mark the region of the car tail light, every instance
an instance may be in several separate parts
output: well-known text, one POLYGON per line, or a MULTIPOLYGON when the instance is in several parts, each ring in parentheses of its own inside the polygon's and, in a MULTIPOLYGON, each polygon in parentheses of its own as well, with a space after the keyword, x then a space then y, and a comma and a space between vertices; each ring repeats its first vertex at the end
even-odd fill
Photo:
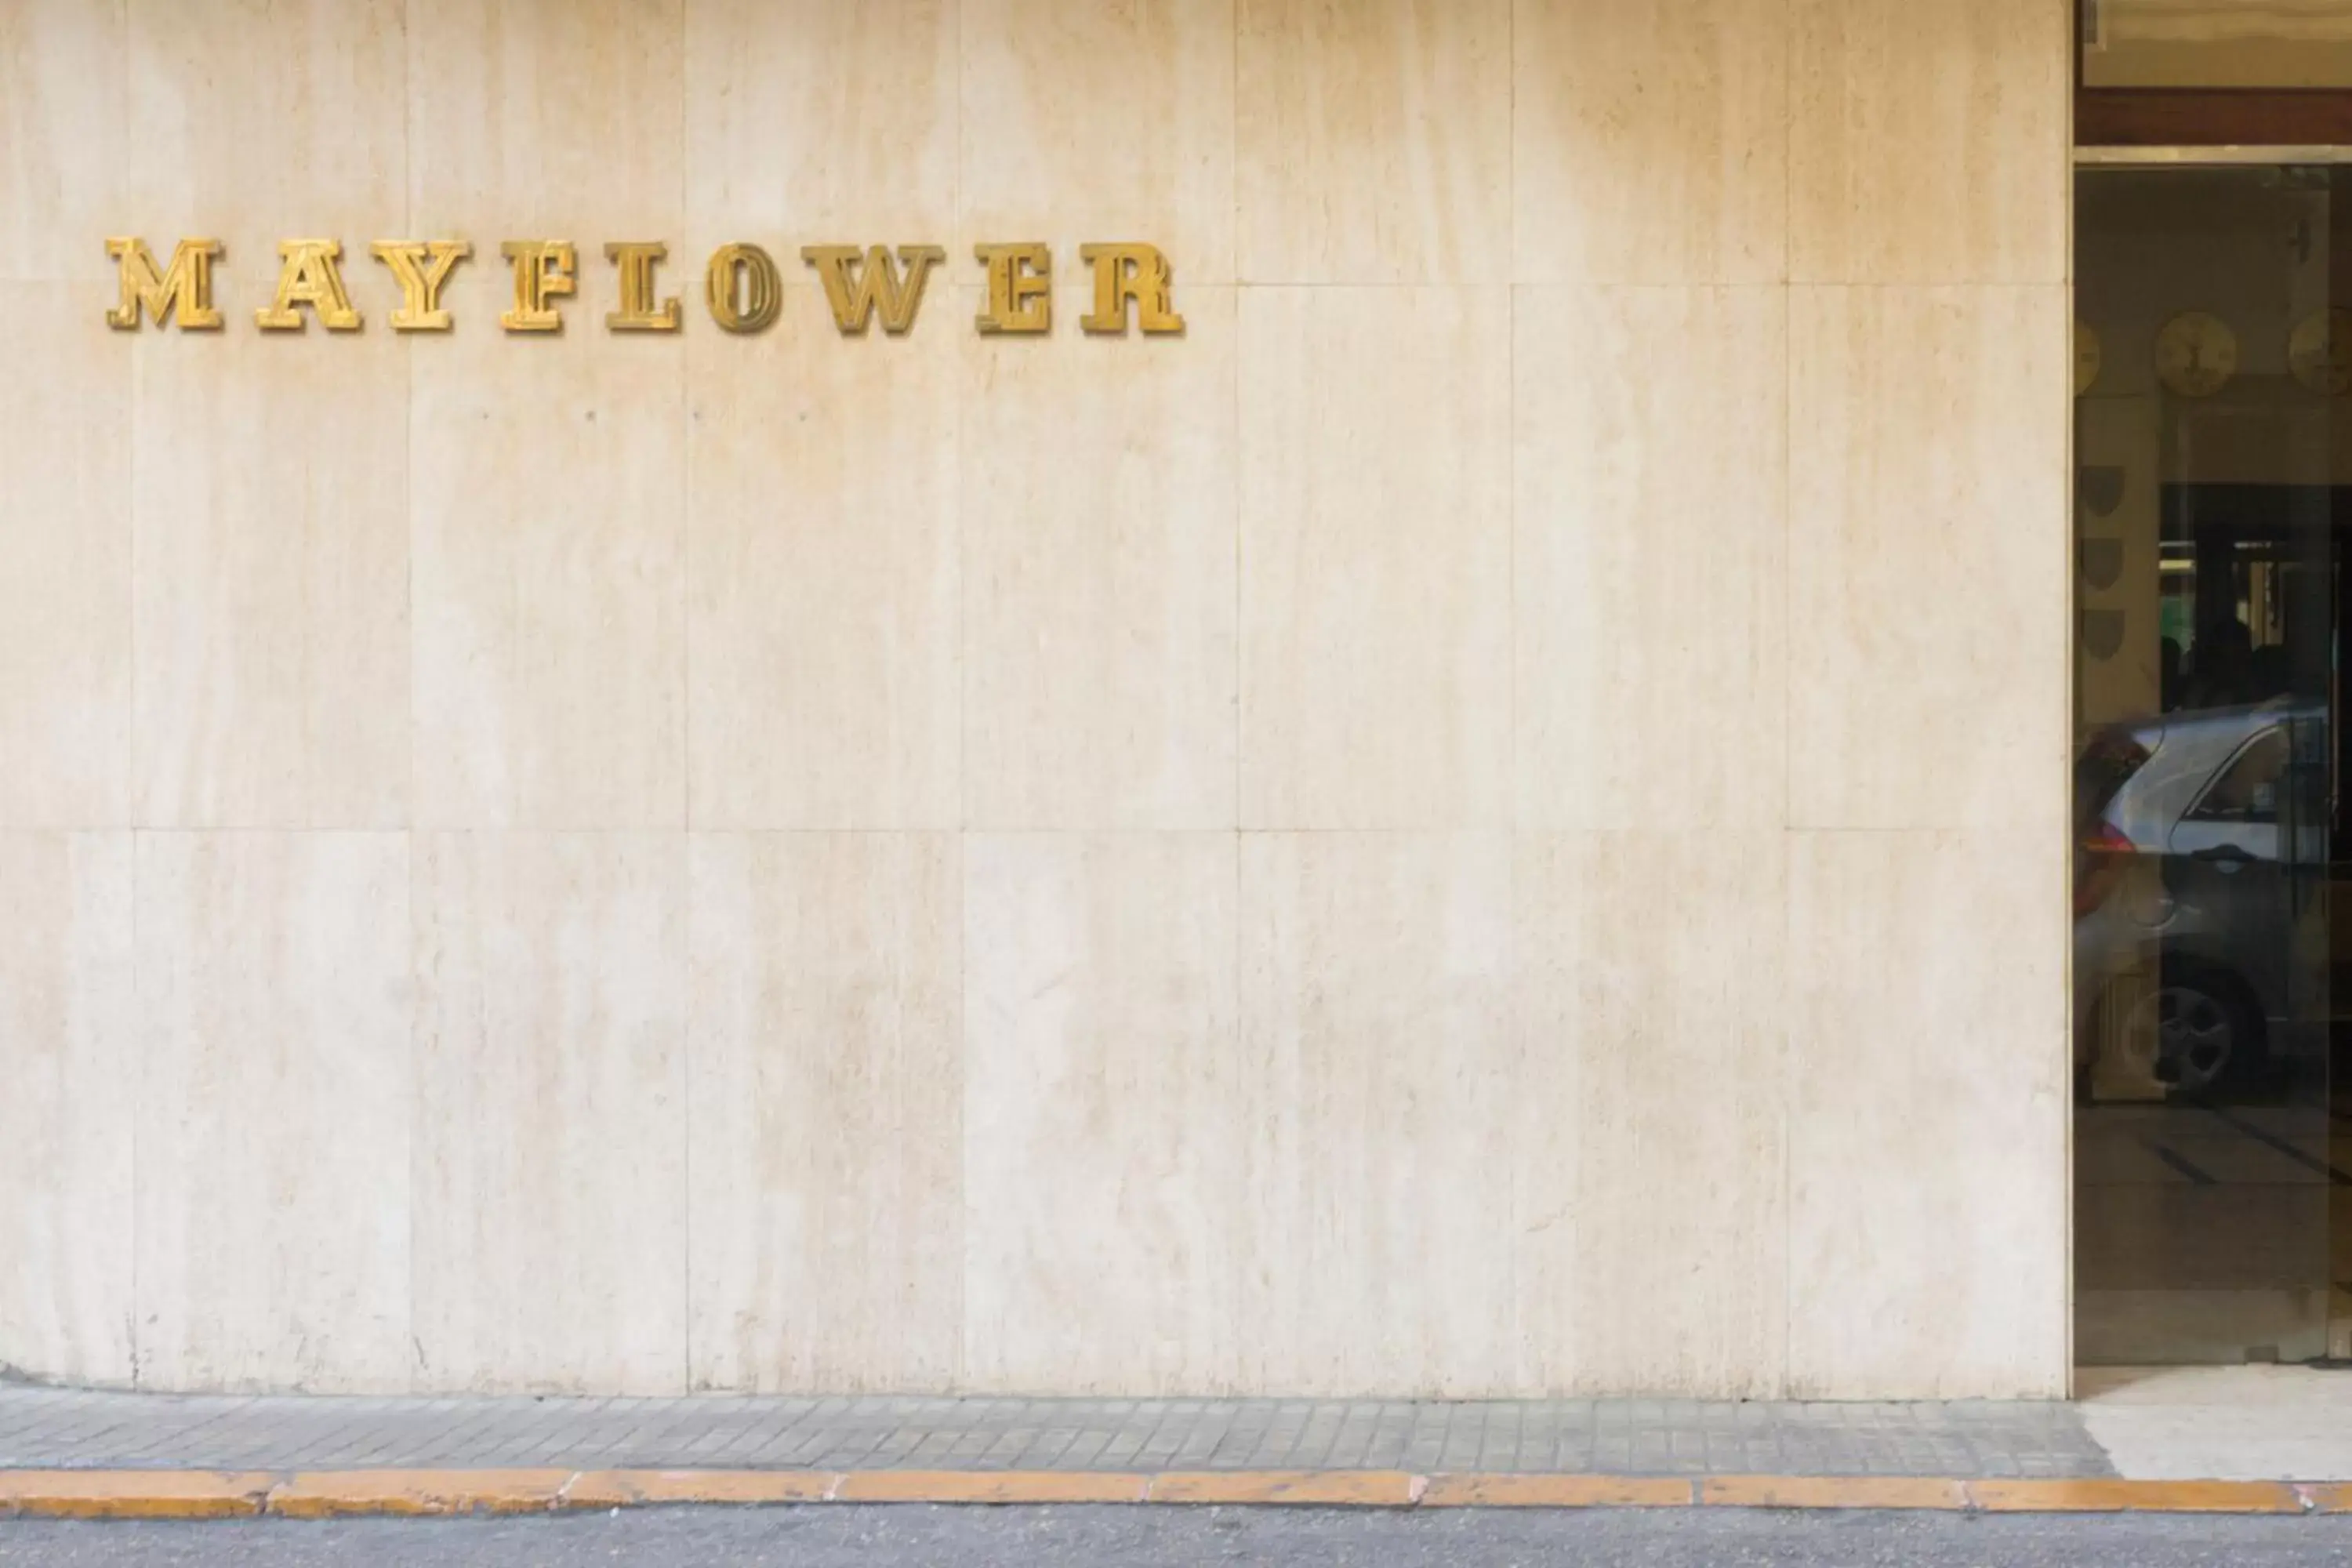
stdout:
POLYGON ((2078 918, 2098 909, 2121 881, 2137 849, 2131 839, 2110 824, 2102 823, 2095 833, 2083 841, 2074 888, 2074 913, 2078 918))

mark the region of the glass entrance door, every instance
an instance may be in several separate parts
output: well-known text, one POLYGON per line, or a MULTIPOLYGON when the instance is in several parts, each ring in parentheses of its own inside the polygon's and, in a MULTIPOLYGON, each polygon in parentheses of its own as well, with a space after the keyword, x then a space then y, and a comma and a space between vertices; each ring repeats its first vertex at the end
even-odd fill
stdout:
POLYGON ((2081 168, 2076 191, 2075 1168, 2077 1363, 2084 1364, 2309 1361, 2344 1352, 2352 1254, 2344 1110, 2330 1100, 2352 1015, 2352 723, 2346 681, 2352 565, 2352 168, 2284 166, 2081 168))

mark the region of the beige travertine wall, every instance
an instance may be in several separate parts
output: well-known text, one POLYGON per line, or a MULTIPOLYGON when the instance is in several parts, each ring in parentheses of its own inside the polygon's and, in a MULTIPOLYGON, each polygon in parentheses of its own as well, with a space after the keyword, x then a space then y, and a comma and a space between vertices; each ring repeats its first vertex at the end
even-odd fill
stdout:
POLYGON ((2049 1394, 2066 1380, 2067 51, 2065 0, 0 0, 0 1362, 57 1378, 194 1387, 2049 1394), (701 257, 722 242, 940 242, 951 263, 908 337, 841 340, 797 266, 780 327, 753 341, 716 332, 692 288, 701 257), (1048 237, 1070 283, 1082 239, 1150 238, 1175 258, 1182 341, 1084 339, 1066 292, 1046 342, 979 338, 973 240, 1048 237), (362 335, 257 333, 279 237, 467 237, 450 337, 394 337, 383 270, 348 259, 362 335), (222 334, 109 331, 113 233, 224 237, 222 334), (560 339, 503 336, 501 237, 572 237, 586 278, 560 339), (668 340, 607 335, 605 239, 670 239, 688 330, 668 340))

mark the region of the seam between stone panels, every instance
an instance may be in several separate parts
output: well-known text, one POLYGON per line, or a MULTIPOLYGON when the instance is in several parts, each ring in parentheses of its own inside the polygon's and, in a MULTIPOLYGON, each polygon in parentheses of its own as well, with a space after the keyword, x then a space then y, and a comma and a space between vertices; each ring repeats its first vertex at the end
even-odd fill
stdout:
MULTIPOLYGON (((1236 832, 1244 826, 1246 728, 1244 718, 1245 649, 1244 641, 1245 534, 1242 402, 1244 380, 1243 359, 1247 341, 1244 328, 1241 100, 1242 37, 1247 0, 1234 0, 1229 40, 1229 267, 1234 287, 1231 321, 1233 367, 1227 448, 1234 569, 1233 698, 1232 701, 1233 771, 1232 824, 1236 832)), ((1235 983, 1238 994, 1243 951, 1242 931, 1246 918, 1239 900, 1239 838, 1235 838, 1235 983)), ((1239 1321, 1240 1285, 1234 1285, 1235 1326, 1239 1321)), ((1236 1045, 1240 1046, 1243 1025, 1236 1004, 1236 1045)))
MULTIPOLYGON (((415 421, 416 344, 403 337, 399 344, 403 372, 404 572, 406 626, 407 794, 401 838, 407 929, 403 932, 408 1126, 405 1166, 407 1224, 405 1344, 402 1346, 405 1390, 415 1391, 424 1372, 417 1283, 419 1163, 423 1116, 423 1058, 417 1037, 425 1000, 416 973, 416 921, 418 900, 415 833, 422 794, 418 765, 417 657, 418 622, 415 571, 417 550, 417 472, 415 421)), ((406 5, 402 14, 402 203, 404 233, 415 232, 415 83, 411 68, 414 44, 406 5)))
MULTIPOLYGON (((681 1164, 680 1216, 681 1388, 690 1394, 695 1386, 694 1237, 695 1207, 693 1112, 695 1078, 694 980, 696 926, 694 864, 695 785, 693 650, 694 645, 693 539, 695 436, 692 408, 690 345, 681 342, 676 350, 680 439, 679 576, 681 656, 681 844, 685 938, 681 975, 681 1036, 678 1043, 681 1164)), ((690 234, 691 174, 688 70, 691 54, 686 0, 678 0, 675 12, 679 69, 677 218, 681 232, 690 234)))
POLYGON ((1780 418, 1781 467, 1780 682, 1781 694, 1782 795, 1780 828, 1780 872, 1779 972, 1780 1057, 1775 1089, 1780 1122, 1780 1210, 1778 1237, 1782 1279, 1778 1370, 1772 1380, 1772 1393, 1784 1398, 1791 1389, 1794 1300, 1794 1155, 1797 1134, 1792 1044, 1786 1020, 1793 989, 1789 963, 1793 934, 1794 839, 1792 694, 1793 668, 1792 623, 1795 390, 1793 276, 1796 246, 1795 141, 1797 20, 1793 8, 1783 9, 1779 20, 1782 109, 1778 121, 1783 176, 1779 302, 1784 403, 1780 418))

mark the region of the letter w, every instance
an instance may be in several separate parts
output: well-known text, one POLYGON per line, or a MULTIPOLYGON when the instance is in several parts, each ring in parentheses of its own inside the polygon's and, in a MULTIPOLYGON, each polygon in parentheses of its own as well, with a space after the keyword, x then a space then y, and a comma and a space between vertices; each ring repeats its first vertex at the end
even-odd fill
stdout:
POLYGON ((802 248, 803 259, 817 270, 837 325, 844 334, 863 334, 877 309, 887 332, 898 335, 910 329, 919 306, 929 268, 944 260, 944 249, 936 246, 899 246, 897 258, 907 268, 902 277, 887 247, 874 246, 861 256, 855 247, 814 246, 802 248))

